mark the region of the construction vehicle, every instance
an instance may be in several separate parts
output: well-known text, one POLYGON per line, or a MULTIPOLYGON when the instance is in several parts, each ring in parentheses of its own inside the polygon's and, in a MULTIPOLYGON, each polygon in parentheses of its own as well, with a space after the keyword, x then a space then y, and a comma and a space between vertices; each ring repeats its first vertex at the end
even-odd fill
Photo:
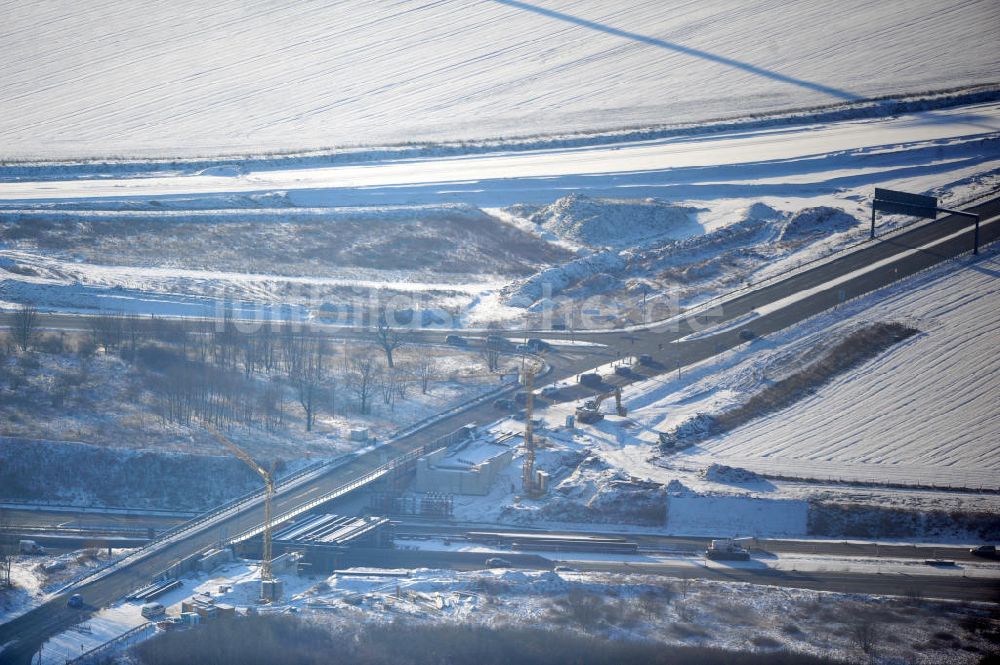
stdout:
POLYGON ((265 510, 262 539, 261 576, 261 590, 260 603, 268 603, 280 598, 281 583, 273 577, 271 566, 272 556, 272 502, 274 493, 273 470, 273 463, 270 471, 266 470, 247 453, 234 443, 212 428, 206 427, 220 443, 236 457, 260 475, 265 485, 265 510))
POLYGON ((739 560, 744 561, 750 559, 750 552, 742 546, 741 541, 727 538, 712 540, 706 552, 707 558, 715 560, 739 560))
POLYGON ((43 546, 38 545, 36 541, 32 540, 19 540, 19 554, 44 554, 45 550, 43 546))
POLYGON ((598 422, 604 418, 604 414, 600 413, 600 405, 607 399, 614 396, 616 404, 616 411, 618 415, 623 417, 627 415, 627 410, 622 404, 620 387, 615 387, 614 390, 601 394, 591 400, 586 401, 583 406, 577 407, 575 414, 576 420, 581 423, 590 424, 598 422))

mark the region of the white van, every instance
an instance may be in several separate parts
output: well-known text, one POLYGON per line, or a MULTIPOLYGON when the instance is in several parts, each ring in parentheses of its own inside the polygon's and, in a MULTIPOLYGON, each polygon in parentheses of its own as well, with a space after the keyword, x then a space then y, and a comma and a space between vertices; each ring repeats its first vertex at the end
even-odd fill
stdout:
POLYGON ((144 618, 153 618, 165 614, 165 609, 162 604, 155 602, 151 602, 143 605, 141 609, 141 613, 144 618))

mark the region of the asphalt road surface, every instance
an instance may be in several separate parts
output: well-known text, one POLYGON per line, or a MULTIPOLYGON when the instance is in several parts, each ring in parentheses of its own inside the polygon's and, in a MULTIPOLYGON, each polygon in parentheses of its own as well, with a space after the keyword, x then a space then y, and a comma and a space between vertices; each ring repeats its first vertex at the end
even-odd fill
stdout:
MULTIPOLYGON (((662 363, 664 371, 704 359, 745 342, 738 329, 723 330, 719 333, 671 344, 667 352, 659 347, 714 323, 719 324, 795 296, 796 300, 767 311, 753 321, 753 333, 758 336, 777 331, 836 305, 961 254, 971 249, 971 225, 966 218, 947 216, 935 222, 863 247, 858 251, 725 302, 716 311, 717 317, 700 316, 683 319, 675 326, 659 326, 637 333, 607 332, 594 339, 634 354, 649 353, 662 363), (927 249, 929 242, 946 239, 927 249)), ((256 504, 237 515, 161 549, 119 571, 75 589, 95 608, 111 603, 175 563, 218 542, 221 533, 236 533, 262 523, 262 505, 256 504)), ((416 449, 468 423, 489 423, 500 415, 488 402, 442 419, 413 434, 397 439, 389 449, 372 452, 275 498, 276 515, 286 512, 382 464, 386 457, 416 449)), ((88 617, 90 611, 66 608, 66 594, 0 626, 0 662, 26 663, 47 638, 88 617)), ((571 347, 546 356, 553 369, 544 381, 561 380, 608 361, 609 351, 586 347, 571 347)), ((1000 212, 1000 198, 969 209, 982 215, 981 242, 990 243, 1000 235, 1000 223, 994 222, 1000 212)), ((944 583, 956 589, 967 583, 948 580, 944 583)), ((80 328, 80 317, 70 317, 73 326, 80 328)), ((870 584, 862 584, 869 592, 875 591, 870 584)), ((58 321, 47 317, 45 326, 58 321)), ((920 585, 931 582, 921 576, 920 585)))

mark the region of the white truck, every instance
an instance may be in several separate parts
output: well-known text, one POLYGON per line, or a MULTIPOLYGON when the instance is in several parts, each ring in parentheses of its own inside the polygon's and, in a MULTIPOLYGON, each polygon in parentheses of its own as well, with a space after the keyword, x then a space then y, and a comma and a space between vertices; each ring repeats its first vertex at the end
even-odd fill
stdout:
POLYGON ((749 545, 748 539, 728 539, 718 539, 712 540, 706 552, 707 558, 715 560, 737 560, 744 561, 750 559, 750 552, 743 544, 749 545))
POLYGON ((36 543, 34 540, 27 540, 23 539, 19 541, 19 554, 44 554, 45 552, 44 548, 36 543))

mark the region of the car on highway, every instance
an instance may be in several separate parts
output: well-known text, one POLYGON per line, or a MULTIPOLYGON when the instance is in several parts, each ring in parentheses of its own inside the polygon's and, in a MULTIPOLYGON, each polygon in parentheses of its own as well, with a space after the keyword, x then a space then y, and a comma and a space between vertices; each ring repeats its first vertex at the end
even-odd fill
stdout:
POLYGON ((468 345, 467 339, 457 335, 451 334, 446 336, 445 343, 452 346, 463 347, 468 345))
POLYGON ((538 338, 530 338, 527 342, 528 349, 536 353, 544 352, 551 349, 551 345, 547 342, 538 338))
POLYGON ((80 594, 73 594, 67 602, 67 606, 75 609, 79 609, 84 607, 83 599, 80 594))
POLYGON ((516 409, 516 404, 513 399, 505 398, 494 400, 493 404, 494 408, 499 410, 510 411, 516 409))
POLYGON ((547 398, 552 398, 557 397, 560 391, 559 387, 553 386, 547 386, 542 388, 540 392, 540 396, 547 398))
POLYGON ((996 559, 998 556, 996 546, 992 545, 981 545, 970 549, 970 553, 976 556, 985 558, 996 559))
POLYGON ((739 334, 741 340, 746 341, 752 341, 756 336, 754 332, 750 329, 742 329, 739 334))
POLYGON ((512 562, 506 559, 499 557, 492 557, 485 560, 485 565, 490 568, 508 568, 513 566, 512 562))
POLYGON ((577 569, 567 565, 557 565, 554 569, 555 572, 577 572, 577 569))

